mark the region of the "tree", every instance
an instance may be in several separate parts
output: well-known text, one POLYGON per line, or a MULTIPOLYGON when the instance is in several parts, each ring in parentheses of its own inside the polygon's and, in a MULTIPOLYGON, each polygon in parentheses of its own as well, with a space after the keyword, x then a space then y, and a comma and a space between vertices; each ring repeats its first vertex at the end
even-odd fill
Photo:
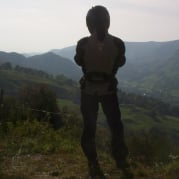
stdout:
POLYGON ((10 62, 5 62, 7 63, 4 63, 0 65, 0 69, 7 70, 12 70, 12 66, 10 62))
POLYGON ((34 117, 38 119, 40 121, 45 121, 49 120, 51 124, 52 124, 54 128, 58 128, 62 125, 62 121, 57 104, 56 97, 55 93, 51 90, 45 85, 35 85, 33 86, 27 86, 24 88, 23 89, 20 94, 20 99, 24 106, 26 108, 32 111, 34 117))

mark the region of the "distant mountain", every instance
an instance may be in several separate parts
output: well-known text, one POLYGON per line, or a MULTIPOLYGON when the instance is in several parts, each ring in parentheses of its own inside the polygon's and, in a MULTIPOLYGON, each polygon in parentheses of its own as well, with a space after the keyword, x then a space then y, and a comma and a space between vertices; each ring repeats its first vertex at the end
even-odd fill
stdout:
POLYGON ((9 62, 14 66, 18 64, 22 64, 23 65, 25 61, 26 58, 22 55, 15 52, 13 52, 9 53, 0 51, 0 64, 2 63, 9 62))
POLYGON ((144 87, 151 91, 156 97, 158 96, 165 100, 170 101, 171 103, 175 102, 175 103, 179 104, 179 60, 179 49, 173 56, 168 59, 165 63, 161 64, 161 66, 152 70, 154 71, 149 75, 142 78, 141 79, 139 82, 141 87, 144 88, 144 87), (154 93, 155 91, 155 95, 154 93))
POLYGON ((154 73, 161 69, 161 66, 165 65, 166 62, 175 55, 175 54, 179 49, 179 40, 175 40, 177 41, 161 42, 126 42, 126 54, 127 62, 125 66, 121 71, 121 78, 124 79, 128 78, 126 79, 136 80, 144 77, 149 76, 154 73), (131 71, 133 72, 131 75, 131 71))
POLYGON ((52 52, 56 54, 64 57, 69 59, 73 61, 74 56, 75 54, 75 50, 76 46, 70 46, 65 48, 59 49, 54 49, 49 52, 52 52))
POLYGON ((36 69, 45 71, 51 74, 57 75, 58 74, 62 74, 69 78, 74 79, 72 80, 77 80, 80 78, 81 72, 80 74, 80 69, 73 63, 68 59, 55 54, 51 52, 49 52, 44 54, 38 55, 37 55, 30 57, 29 56, 26 62, 25 66, 28 67, 36 69))
POLYGON ((22 55, 26 57, 31 57, 31 56, 43 54, 44 53, 35 52, 31 52, 33 53, 23 53, 22 55))
POLYGON ((80 78, 81 74, 81 72, 77 65, 76 65, 68 59, 55 54, 51 52, 50 52, 43 54, 26 57, 20 54, 16 53, 12 53, 0 52, 0 64, 7 62, 9 62, 14 66, 18 65, 20 66, 32 68, 39 70, 42 70, 51 74, 55 75, 62 74, 69 78, 74 79, 72 80, 77 80, 80 78))
POLYGON ((76 82, 72 81, 72 80, 67 78, 62 75, 57 75, 59 76, 54 77, 50 75, 45 72, 38 70, 17 66, 16 67, 7 69, 8 68, 3 68, 0 64, 0 89, 4 90, 5 95, 11 95, 15 96, 19 94, 19 93, 24 87, 29 86, 46 85, 51 89, 54 91, 58 98, 62 99, 69 99, 73 101, 77 100, 77 96, 79 89, 76 82))
MULTIPOLYGON (((174 41, 172 42, 168 42, 164 43, 154 44, 155 50, 153 48, 153 54, 150 50, 150 53, 146 52, 145 53, 141 52, 141 57, 138 53, 136 56, 139 56, 135 59, 136 60, 132 59, 132 54, 128 53, 131 58, 128 58, 128 61, 124 67, 119 70, 118 76, 122 88, 130 92, 144 93, 150 95, 160 98, 169 102, 179 104, 179 82, 178 84, 179 78, 179 41, 174 41)), ((137 54, 137 49, 136 52, 137 54)), ((138 52, 139 54, 139 49, 138 52)))
MULTIPOLYGON (((162 42, 125 42, 126 50, 126 55, 127 61, 124 67, 120 68, 118 72, 117 77, 119 81, 119 86, 126 91, 133 92, 141 94, 150 95, 161 98, 165 100, 179 104, 179 93, 178 78, 179 72, 178 68, 179 56, 179 39, 174 41, 162 42)), ((61 49, 56 49, 44 54, 36 55, 30 57, 26 57, 20 54, 16 53, 10 53, 0 52, 0 63, 9 61, 14 65, 18 65, 45 71, 51 74, 57 75, 58 74, 62 74, 69 78, 75 80, 79 80, 81 75, 81 70, 74 62, 73 58, 75 54, 75 46, 72 46, 61 49)))
MULTIPOLYGON (((119 70, 117 77, 119 80, 119 86, 129 92, 134 92, 142 94, 155 96, 167 100, 171 102, 175 101, 179 105, 179 90, 178 81, 179 69, 178 71, 179 55, 178 53, 179 49, 179 40, 173 40, 175 41, 161 42, 125 42, 126 50, 126 57, 127 61, 124 67, 119 70)), ((57 54, 67 57, 73 61, 73 57, 75 54, 75 46, 72 46, 58 50, 52 51, 57 54)))
MULTIPOLYGON (((175 52, 175 51, 179 49, 179 40, 173 40, 175 41, 159 42, 153 42, 155 41, 147 42, 125 42, 126 49, 126 53, 127 61, 136 63, 141 62, 153 61, 154 60, 157 58, 158 59, 166 59, 172 56, 175 52)), ((65 48, 59 49, 54 49, 50 51, 56 54, 67 58, 73 60, 75 53, 76 46, 70 46, 65 48)))
POLYGON ((167 59, 173 55, 179 48, 179 40, 174 40, 176 41, 160 42, 127 42, 125 43, 126 47, 126 56, 129 62, 130 61, 131 61, 135 63, 142 62, 142 63, 147 62, 152 62, 153 60, 160 59, 162 60, 167 59))

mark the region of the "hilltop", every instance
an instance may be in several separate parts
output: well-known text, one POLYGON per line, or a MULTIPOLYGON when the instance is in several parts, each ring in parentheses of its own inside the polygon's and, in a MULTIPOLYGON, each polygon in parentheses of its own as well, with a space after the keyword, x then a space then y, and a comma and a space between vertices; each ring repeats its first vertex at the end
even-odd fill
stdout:
POLYGON ((81 76, 80 69, 70 60, 61 56, 55 54, 51 52, 49 52, 42 54, 31 56, 26 57, 21 54, 13 52, 11 53, 4 52, 0 52, 0 64, 2 64, 6 62, 10 62, 14 68, 16 65, 28 68, 33 68, 33 69, 45 71, 47 73, 54 75, 62 75, 66 76, 66 77, 74 80, 78 80, 80 77, 81 76))
POLYGON ((6 95, 14 96, 18 95, 18 92, 27 86, 30 86, 42 84, 47 86, 56 93, 57 97, 64 99, 62 98, 73 100, 71 101, 75 100, 76 96, 78 92, 78 86, 76 82, 72 80, 67 78, 63 75, 58 75, 54 76, 47 73, 43 71, 19 66, 13 67, 12 67, 10 63, 6 63, 0 66, 0 87, 4 90, 6 95))

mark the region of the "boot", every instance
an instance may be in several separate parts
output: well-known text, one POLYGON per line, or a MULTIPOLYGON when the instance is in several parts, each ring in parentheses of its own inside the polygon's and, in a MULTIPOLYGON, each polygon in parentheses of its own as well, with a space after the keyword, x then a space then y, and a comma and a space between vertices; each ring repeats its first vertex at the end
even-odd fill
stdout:
POLYGON ((121 179, 133 179, 134 177, 133 173, 132 172, 129 164, 126 159, 123 159, 116 161, 117 167, 122 171, 122 175, 121 179))
POLYGON ((105 179, 106 178, 103 173, 101 169, 97 160, 93 161, 89 161, 88 164, 89 171, 89 175, 91 179, 105 179))

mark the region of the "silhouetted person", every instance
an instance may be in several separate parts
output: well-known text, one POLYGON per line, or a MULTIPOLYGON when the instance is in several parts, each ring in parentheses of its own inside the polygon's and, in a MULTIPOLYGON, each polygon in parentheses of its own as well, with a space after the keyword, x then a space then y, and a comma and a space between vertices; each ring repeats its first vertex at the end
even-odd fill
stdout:
POLYGON ((100 102, 107 119, 111 132, 112 136, 112 154, 115 160, 118 167, 124 169, 129 166, 126 160, 128 154, 128 150, 125 144, 124 139, 123 125, 121 121, 121 114, 118 101, 117 94, 117 80, 115 77, 118 68, 124 65, 126 60, 125 55, 125 47, 123 41, 117 37, 113 36, 108 33, 108 29, 110 25, 110 17, 108 12, 106 8, 102 6, 95 6, 90 9, 87 14, 86 19, 86 23, 89 31, 91 35, 89 37, 85 37, 78 41, 76 49, 75 61, 82 69, 84 76, 80 79, 81 89, 81 110, 84 122, 84 127, 82 136, 81 141, 81 145, 84 152, 88 160, 89 170, 91 177, 99 176, 102 178, 102 173, 99 166, 96 149, 95 142, 96 122, 97 120, 98 106, 100 102))

